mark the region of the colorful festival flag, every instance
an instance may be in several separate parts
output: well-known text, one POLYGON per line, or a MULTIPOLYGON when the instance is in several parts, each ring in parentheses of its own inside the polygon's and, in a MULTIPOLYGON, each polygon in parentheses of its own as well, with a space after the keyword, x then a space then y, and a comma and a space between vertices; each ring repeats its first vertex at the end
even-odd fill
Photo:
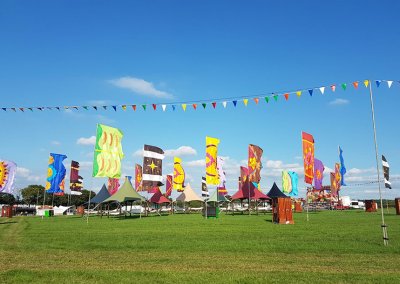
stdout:
POLYGON ((143 190, 151 191, 155 186, 159 186, 163 185, 162 180, 163 182, 162 171, 162 161, 164 158, 164 151, 156 146, 144 145, 144 149, 143 156, 144 154, 143 167, 143 180, 142 182, 143 190))
POLYGON ((338 191, 336 179, 335 174, 334 172, 330 172, 331 189, 331 195, 336 197, 337 195, 337 191, 338 191))
POLYGON ((0 160, 0 192, 12 194, 14 189, 14 184, 15 176, 17 168, 17 165, 13 162, 12 161, 0 160))
POLYGON ((340 191, 341 181, 340 164, 339 163, 335 163, 335 173, 336 189, 340 191))
POLYGON ((249 174, 248 179, 251 183, 252 182, 260 183, 261 178, 260 173, 262 166, 261 157, 263 153, 263 150, 258 146, 251 144, 249 144, 248 151, 248 168, 249 174))
POLYGON ((110 194, 111 195, 115 194, 118 190, 120 186, 119 179, 120 178, 108 178, 108 185, 107 187, 108 191, 110 194))
POLYGON ((206 178, 204 177, 202 177, 202 197, 204 198, 208 198, 209 196, 208 188, 207 187, 206 178))
POLYGON ((307 183, 311 185, 314 177, 314 140, 313 136, 305 132, 302 132, 302 141, 303 153, 304 167, 305 183, 307 183))
POLYGON ((314 185, 315 189, 320 190, 322 189, 323 179, 324 166, 322 162, 323 161, 317 160, 319 159, 314 158, 314 185))
POLYGON ((58 154, 50 153, 49 162, 47 173, 47 179, 45 187, 46 193, 51 193, 57 195, 64 195, 66 169, 62 161, 68 157, 62 154, 58 154))
POLYGON ((173 176, 171 175, 167 175, 166 178, 166 191, 165 196, 167 197, 171 196, 172 191, 173 187, 173 176))
POLYGON ((389 180, 389 164, 386 159, 384 155, 382 155, 382 163, 384 176, 385 188, 387 188, 391 189, 391 184, 389 180))
POLYGON ((111 127, 99 124, 97 126, 97 131, 93 167, 93 177, 101 177, 120 178, 121 174, 121 160, 124 155, 122 151, 122 147, 121 142, 123 135, 122 131, 116 128, 111 127))
POLYGON ((225 173, 223 169, 224 161, 222 157, 218 156, 217 159, 217 167, 219 179, 219 184, 217 187, 217 189, 218 193, 223 195, 227 194, 227 190, 225 186, 226 182, 226 177, 225 173))
POLYGON ((79 191, 81 190, 83 186, 82 184, 82 180, 83 178, 79 175, 79 171, 80 165, 79 167, 79 162, 73 160, 71 161, 70 178, 70 187, 71 191, 79 191))
POLYGON ((298 176, 296 172, 290 171, 288 173, 290 176, 291 180, 292 190, 289 195, 289 196, 294 197, 298 196, 298 176))
POLYGON ((135 164, 135 188, 137 192, 138 192, 143 190, 142 185, 142 166, 138 164, 135 164))
POLYGON ((343 152, 340 146, 339 147, 339 151, 340 165, 340 169, 341 181, 340 185, 345 186, 346 186, 345 182, 344 181, 344 176, 346 173, 346 168, 344 164, 343 154, 342 154, 343 152))
POLYGON ((206 184, 219 185, 219 182, 220 184, 217 166, 217 157, 218 145, 220 142, 220 140, 216 138, 208 137, 207 135, 206 140, 206 184))
POLYGON ((290 194, 292 191, 292 187, 291 178, 288 172, 286 171, 282 171, 282 188, 284 193, 286 194, 290 194))
POLYGON ((181 159, 177 157, 174 157, 174 165, 173 184, 173 188, 179 192, 180 192, 184 191, 184 187, 185 187, 184 183, 185 179, 185 172, 183 168, 181 163, 181 159))

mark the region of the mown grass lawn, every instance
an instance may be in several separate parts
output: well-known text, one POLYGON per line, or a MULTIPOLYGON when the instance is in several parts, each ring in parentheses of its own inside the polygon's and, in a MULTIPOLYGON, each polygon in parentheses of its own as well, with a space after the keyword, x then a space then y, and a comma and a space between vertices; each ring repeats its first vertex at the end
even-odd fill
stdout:
POLYGON ((400 283, 400 217, 393 213, 385 215, 390 239, 389 246, 384 247, 380 225, 380 213, 366 213, 362 211, 331 211, 310 213, 308 223, 305 213, 294 214, 295 225, 276 225, 271 222, 271 214, 233 216, 222 214, 221 218, 205 220, 199 214, 160 216, 127 219, 91 217, 88 225, 83 218, 66 216, 43 219, 39 217, 15 217, 11 219, 0 218, 0 283, 208 283, 264 283, 268 282, 291 283, 345 282, 372 283, 400 283))

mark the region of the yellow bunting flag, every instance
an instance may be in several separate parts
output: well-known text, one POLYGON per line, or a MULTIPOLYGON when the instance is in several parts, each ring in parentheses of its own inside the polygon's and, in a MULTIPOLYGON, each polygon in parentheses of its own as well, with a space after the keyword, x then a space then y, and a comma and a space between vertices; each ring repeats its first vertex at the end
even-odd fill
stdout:
POLYGON ((219 185, 220 181, 219 180, 219 176, 217 166, 217 155, 218 145, 221 141, 219 139, 210 137, 206 137, 206 183, 209 184, 215 185, 219 185))
POLYGON ((186 104, 182 104, 182 107, 183 111, 187 111, 186 110, 187 105, 186 104))
POLYGON ((301 91, 297 91, 296 94, 299 98, 300 97, 302 93, 301 91))
POLYGON ((243 99, 244 104, 246 107, 248 103, 248 99, 243 99))
POLYGON ((367 88, 369 84, 369 80, 364 80, 364 84, 366 88, 367 88))

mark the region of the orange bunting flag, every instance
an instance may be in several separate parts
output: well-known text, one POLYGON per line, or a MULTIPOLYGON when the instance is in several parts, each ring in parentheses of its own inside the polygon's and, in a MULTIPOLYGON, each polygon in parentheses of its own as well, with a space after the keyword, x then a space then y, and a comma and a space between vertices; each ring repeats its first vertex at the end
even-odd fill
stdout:
POLYGON ((132 105, 133 110, 136 111, 136 105, 132 105))
POLYGON ((304 168, 305 182, 311 185, 314 177, 314 140, 313 136, 307 133, 303 132, 302 133, 302 142, 303 152, 304 168))
POLYGON ((336 86, 337 85, 331 85, 331 88, 333 92, 335 92, 336 86))
POLYGON ((250 144, 248 148, 248 172, 249 176, 248 179, 250 182, 254 182, 259 183, 261 179, 260 171, 261 171, 262 166, 261 157, 263 153, 263 150, 258 146, 250 144))
POLYGON ((353 82, 353 85, 355 89, 358 89, 359 82, 358 81, 354 81, 356 82, 353 82))
POLYGON ((217 155, 218 145, 221 141, 219 139, 210 137, 206 137, 206 183, 209 184, 215 185, 219 185, 220 181, 219 182, 219 177, 217 165, 217 155))
POLYGON ((364 80, 364 84, 366 88, 367 88, 369 84, 369 80, 364 80))
POLYGON ((254 98, 255 103, 258 104, 259 100, 259 98, 254 98))
POLYGON ((243 99, 244 104, 246 107, 248 103, 248 99, 243 99))
POLYGON ((287 93, 285 93, 284 96, 287 101, 289 97, 289 94, 287 93))
POLYGON ((192 105, 194 110, 198 109, 197 108, 197 104, 194 104, 192 105))

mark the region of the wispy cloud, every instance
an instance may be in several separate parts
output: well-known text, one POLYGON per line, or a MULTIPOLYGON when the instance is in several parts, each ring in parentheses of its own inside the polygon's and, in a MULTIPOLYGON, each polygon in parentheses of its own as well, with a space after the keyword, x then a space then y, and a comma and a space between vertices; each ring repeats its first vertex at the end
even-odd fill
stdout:
POLYGON ((58 146, 62 144, 58 141, 51 141, 51 144, 54 145, 58 146))
POLYGON ((153 97, 170 99, 174 97, 170 94, 164 91, 159 90, 155 88, 152 82, 149 82, 142 79, 128 76, 124 77, 110 80, 108 82, 119 88, 127 89, 138 94, 153 97))
POLYGON ((76 143, 79 145, 95 145, 96 139, 96 137, 94 136, 90 136, 92 137, 86 138, 82 137, 78 139, 76 143))
POLYGON ((189 146, 180 146, 179 148, 175 149, 170 149, 165 151, 165 156, 168 157, 178 156, 197 155, 197 151, 193 148, 189 146))
POLYGON ((28 181, 32 181, 37 182, 41 180, 42 179, 43 181, 43 177, 37 175, 33 175, 31 171, 31 170, 28 169, 23 167, 17 167, 17 177, 22 178, 28 181))
POLYGON ((349 100, 337 98, 338 99, 332 100, 334 101, 329 102, 329 105, 335 106, 346 105, 350 103, 350 101, 349 100))

